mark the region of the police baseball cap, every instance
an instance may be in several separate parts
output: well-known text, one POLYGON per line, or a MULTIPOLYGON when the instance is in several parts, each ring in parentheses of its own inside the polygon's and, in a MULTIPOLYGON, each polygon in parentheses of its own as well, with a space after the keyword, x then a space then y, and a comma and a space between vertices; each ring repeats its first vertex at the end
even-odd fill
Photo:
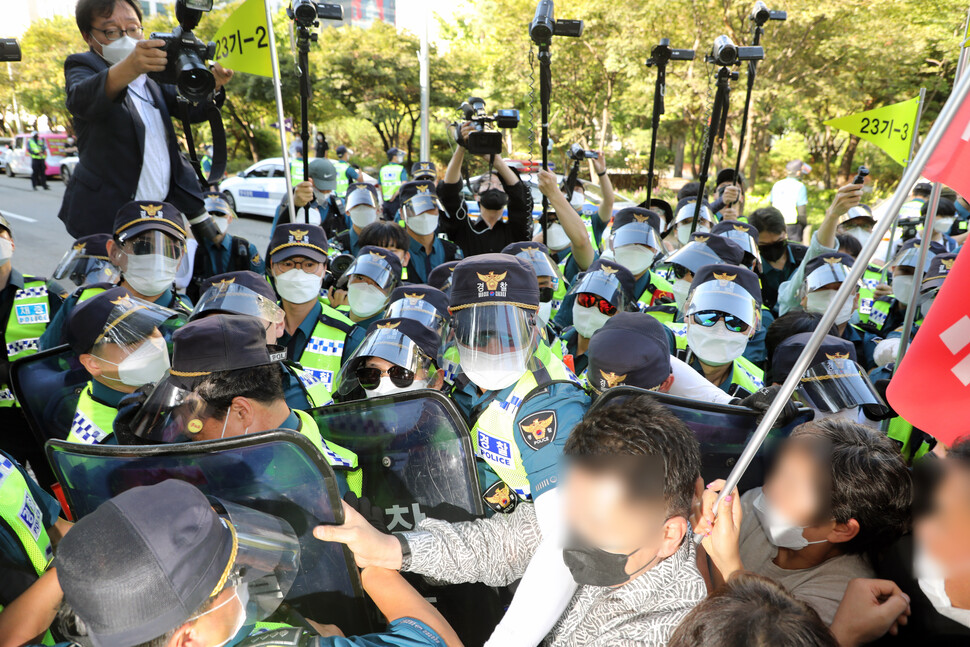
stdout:
MULTIPOLYGON (((433 360, 437 359, 441 340, 437 333, 432 329, 413 319, 399 317, 397 318, 385 318, 372 323, 367 330, 367 337, 374 340, 376 331, 381 330, 393 331, 394 336, 403 336, 412 342, 429 358, 433 360)), ((362 346, 363 351, 355 354, 359 356, 376 356, 398 365, 407 366, 405 362, 399 360, 402 347, 399 342, 396 346, 390 339, 384 339, 381 345, 371 344, 371 348, 365 348, 366 342, 362 346)))
POLYGON ((432 197, 436 196, 436 188, 433 180, 421 179, 419 180, 413 180, 402 184, 399 190, 400 202, 402 204, 415 195, 419 193, 426 193, 432 197))
MULTIPOLYGON (((733 168, 726 168, 719 171, 716 176, 715 187, 726 182, 734 183, 736 175, 733 168)), ((738 173, 737 176, 739 186, 743 189, 745 185, 745 179, 743 173, 738 173)))
POLYGON ((870 225, 874 225, 876 222, 871 209, 868 205, 860 204, 851 208, 840 218, 839 223, 840 225, 844 225, 852 221, 864 221, 870 225))
POLYGON ((213 373, 256 367, 275 363, 285 358, 285 352, 271 351, 266 342, 264 323, 253 316, 241 315, 219 314, 192 321, 179 328, 173 335, 173 354, 169 380, 182 388, 189 390, 213 373))
POLYGON ((127 346, 141 343, 163 322, 178 315, 175 311, 155 304, 132 297, 121 287, 112 287, 81 302, 71 311, 67 321, 66 341, 77 355, 90 352, 95 345, 104 342, 127 346))
POLYGON ((203 194, 205 209, 207 213, 218 216, 227 217, 232 217, 236 215, 225 198, 224 195, 217 191, 208 191, 203 194))
POLYGON ((827 285, 835 283, 843 283, 847 278, 855 259, 847 254, 839 252, 825 253, 812 259, 805 264, 804 276, 805 285, 808 291, 812 292, 820 289, 827 285))
MULTIPOLYGON (((693 220, 694 214, 696 210, 696 195, 679 200, 675 209, 676 216, 672 225, 688 220, 693 220)), ((715 219, 710 211, 709 204, 705 197, 702 203, 700 216, 698 222, 707 220, 713 223, 715 219)))
POLYGON ((6 230, 13 238, 13 232, 11 227, 7 218, 0 213, 0 229, 6 230))
POLYGON ((455 268, 461 261, 455 260, 439 264, 431 270, 428 276, 428 285, 443 291, 447 294, 450 292, 455 268))
POLYGON ((378 203, 375 193, 370 190, 369 185, 355 184, 349 188, 346 200, 346 211, 361 205, 370 206, 376 208, 378 203))
POLYGON ((662 232, 665 228, 666 224, 672 220, 674 213, 673 207, 667 201, 657 198, 651 198, 649 202, 645 201, 636 206, 641 208, 648 209, 655 212, 661 216, 664 222, 664 226, 657 230, 662 232))
POLYGON ((614 215, 612 229, 614 233, 627 224, 636 223, 647 223, 659 233, 662 228, 661 216, 656 211, 639 207, 627 207, 619 211, 614 215))
POLYGON ((712 229, 711 233, 717 236, 721 236, 729 239, 736 243, 743 251, 745 256, 742 262, 747 266, 756 261, 760 267, 761 259, 760 250, 758 246, 759 232, 757 228, 749 223, 745 222, 725 220, 715 225, 712 229))
POLYGON ((512 305, 535 311, 539 309, 539 294, 537 278, 531 263, 519 257, 498 253, 485 253, 461 260, 455 268, 450 296, 450 311, 452 312, 478 305, 512 305))
POLYGON ((164 232, 183 242, 187 238, 182 214, 171 204, 160 201, 131 201, 121 207, 116 214, 113 232, 115 238, 120 244, 144 231, 155 230, 164 232))
POLYGON ((327 262, 327 255, 328 243, 326 234, 320 226, 309 224, 298 224, 288 223, 278 225, 271 236, 267 257, 270 263, 277 263, 294 256, 302 256, 323 263, 327 262))
POLYGON ((707 233, 695 232, 690 238, 688 244, 662 260, 664 263, 681 266, 695 274, 705 265, 718 264, 740 265, 744 259, 744 251, 737 243, 727 238, 707 233))
POLYGON ((398 256, 389 250, 381 247, 369 245, 360 248, 357 256, 338 281, 338 287, 343 288, 349 284, 350 277, 355 275, 364 276, 374 281, 381 290, 385 290, 401 281, 402 265, 398 256))
POLYGON ((609 319, 591 338, 587 353, 588 359, 587 380, 595 392, 600 393, 609 388, 622 385, 652 390, 660 386, 671 374, 671 359, 668 338, 663 325, 654 317, 646 313, 636 312, 620 312, 609 319))
MULTIPOLYGON (((685 309, 685 321, 692 316, 714 311, 734 315, 756 330, 760 327, 761 317, 761 290, 758 276, 750 270, 742 266, 723 264, 702 266, 694 275, 685 309)), ((699 324, 701 319, 695 319, 699 324)))
POLYGON ((336 153, 339 157, 340 156, 344 155, 348 150, 348 148, 344 145, 339 145, 336 149, 336 153))
POLYGON ((388 158, 392 158, 400 154, 404 154, 404 151, 395 147, 392 147, 386 151, 388 158))
POLYGON ((72 247, 81 255, 88 258, 94 258, 102 260, 110 260, 107 251, 107 241, 111 239, 111 235, 104 233, 97 233, 78 238, 72 247))
POLYGON ((923 278, 921 288, 922 291, 932 290, 941 286, 944 280, 951 270, 957 257, 957 253, 946 253, 944 254, 938 254, 932 258, 928 269, 923 278))
POLYGON ((449 317, 449 297, 439 289, 423 284, 411 284, 397 287, 391 292, 387 314, 388 317, 416 318, 427 326, 433 326, 429 318, 419 313, 436 314, 446 319, 449 317), (418 313, 417 316, 410 316, 411 312, 418 313))
POLYGON ((762 293, 759 276, 752 271, 742 266, 726 264, 714 264, 701 267, 695 274, 691 286, 692 290, 704 283, 723 281, 740 287, 752 298, 756 301, 760 308, 762 301, 762 293))
POLYGON ((308 169, 308 173, 309 177, 313 182, 315 188, 320 191, 332 191, 336 190, 337 182, 337 172, 332 162, 325 158, 316 158, 309 162, 308 169))
POLYGON ((542 243, 527 241, 522 241, 508 244, 501 252, 528 260, 532 265, 537 277, 549 277, 557 281, 562 277, 557 265, 550 255, 547 247, 542 243))
MULTIPOLYGON (((915 268, 919 259, 919 247, 921 243, 921 238, 913 238, 903 243, 899 248, 894 258, 889 265, 892 267, 906 267, 915 268)), ((924 272, 928 270, 932 256, 942 254, 948 252, 942 243, 931 240, 925 265, 924 272)))
POLYGON ((609 259, 597 259, 590 266, 587 271, 579 275, 570 289, 570 294, 577 294, 584 292, 595 294, 617 305, 616 296, 620 296, 627 302, 634 302, 636 281, 629 269, 609 259), (616 293, 618 288, 620 294, 616 293))
POLYGON ((215 314, 237 314, 254 316, 273 323, 282 322, 285 315, 282 309, 276 302, 276 294, 266 278, 251 271, 246 270, 225 273, 205 279, 200 286, 200 296, 190 316, 189 321, 215 314))
POLYGON ((412 166, 411 171, 411 175, 414 180, 423 179, 429 179, 434 180, 436 177, 436 167, 434 163, 430 162, 415 162, 412 166))

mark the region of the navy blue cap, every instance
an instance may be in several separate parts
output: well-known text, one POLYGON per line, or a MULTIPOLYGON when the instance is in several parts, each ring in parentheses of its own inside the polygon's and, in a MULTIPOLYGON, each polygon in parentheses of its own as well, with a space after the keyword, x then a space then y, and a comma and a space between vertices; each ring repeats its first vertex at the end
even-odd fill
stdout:
POLYGON ((612 260, 608 259, 598 258, 588 267, 587 272, 601 271, 615 276, 619 282, 628 301, 635 302, 638 295, 635 294, 636 279, 628 268, 612 260))
POLYGON ((82 256, 106 260, 110 260, 108 254, 106 246, 107 241, 111 239, 111 235, 104 233, 97 233, 78 238, 72 248, 82 256))
POLYGON ((537 277, 531 263, 521 257, 498 253, 485 253, 461 260, 455 268, 450 296, 450 310, 453 312, 476 305, 512 305, 532 310, 539 310, 539 293, 537 277))
POLYGON ((199 295, 203 294, 215 284, 226 283, 231 283, 243 286, 257 293, 270 301, 275 302, 277 298, 276 294, 271 284, 267 281, 265 277, 249 270, 244 270, 225 273, 213 276, 203 280, 200 286, 199 295))
POLYGON ((613 220, 612 231, 615 232, 621 227, 628 224, 638 222, 645 222, 654 228, 658 233, 662 230, 663 224, 660 216, 656 211, 639 207, 627 207, 617 212, 614 216, 613 220))
POLYGON ((155 230, 164 232, 183 242, 186 237, 183 216, 173 205, 160 201, 131 201, 121 207, 116 214, 113 227, 114 238, 121 243, 144 231, 155 230))
POLYGON ((744 289, 757 303, 760 308, 762 301, 762 293, 759 276, 752 271, 742 266, 725 264, 712 264, 701 267, 695 272, 691 287, 692 291, 701 284, 714 281, 728 281, 734 283, 744 289))
MULTIPOLYGON (((376 258, 378 257, 384 261, 389 268, 392 276, 399 283, 402 272, 402 266, 400 258, 395 254, 389 250, 382 247, 368 245, 360 248, 355 261, 367 255, 376 258)), ((353 273, 359 273, 351 271, 361 267, 360 263, 355 263, 350 266, 345 274, 348 278, 353 273)), ((380 281, 377 276, 369 277, 380 283, 380 281)), ((358 272, 366 276, 370 276, 365 272, 358 272)))
POLYGON ((429 274, 427 280, 429 285, 445 292, 450 292, 450 286, 452 282, 455 267, 461 262, 460 259, 439 264, 433 268, 429 274))
MULTIPOLYGON (((780 343, 775 350, 771 366, 772 382, 783 383, 802 354, 813 333, 806 332, 796 334, 780 343)), ((831 335, 826 335, 813 359, 809 364, 809 368, 827 360, 838 359, 849 359, 856 363, 857 357, 854 344, 850 341, 831 335)))
POLYGON ((377 320, 370 325, 367 330, 368 337, 378 329, 391 329, 405 336, 417 345, 432 361, 437 359, 441 340, 438 334, 433 330, 413 319, 397 317, 377 320))
POLYGON ((278 225, 273 231, 267 253, 267 261, 271 263, 277 263, 294 256, 302 256, 323 263, 327 261, 328 240, 323 228, 317 225, 288 223, 278 225))
POLYGON ((345 145, 339 145, 336 149, 336 153, 339 157, 340 156, 346 153, 348 149, 345 145))
MULTIPOLYGON (((672 219, 674 214, 673 207, 666 201, 655 197, 650 199, 649 203, 646 201, 641 202, 638 207, 651 210, 659 214, 663 218, 665 223, 669 223, 672 219)), ((663 226, 659 231, 663 231, 663 226)))
POLYGON ((588 360, 587 379, 592 388, 598 392, 620 385, 631 386, 647 389, 656 389, 671 375, 671 359, 668 338, 663 325, 654 317, 646 313, 636 312, 619 312, 608 320, 591 338, 587 352, 588 360))
POLYGON ((447 295, 439 289, 425 284, 415 284, 397 287, 393 290, 388 301, 389 305, 401 299, 420 300, 433 306, 438 313, 446 319, 449 318, 449 299, 447 295))
POLYGON ((419 193, 427 193, 433 196, 436 196, 436 186, 434 180, 424 179, 420 179, 403 183, 399 189, 400 203, 402 204, 415 195, 419 193))
POLYGON ((851 255, 840 252, 825 253, 812 259, 805 264, 804 279, 808 287, 808 291, 814 291, 826 285, 844 282, 855 260, 851 255))
POLYGON ((419 162, 412 163, 411 175, 414 180, 421 179, 429 179, 434 180, 436 177, 436 167, 434 163, 428 161, 424 162, 419 162))
POLYGON ((110 337, 112 341, 118 341, 128 344, 136 344, 148 337, 165 316, 158 316, 157 312, 165 310, 159 307, 139 307, 124 288, 115 286, 84 300, 71 310, 67 320, 65 334, 67 342, 76 354, 88 353, 106 331, 112 331, 110 337), (119 305, 129 305, 122 311, 118 310, 119 305), (118 325, 123 319, 124 325, 118 325))
POLYGON ((399 154, 404 154, 406 151, 393 147, 385 151, 389 159, 390 159, 399 154))
POLYGON ((957 253, 946 253, 944 254, 938 254, 931 259, 929 268, 923 277, 921 289, 926 290, 939 287, 951 270, 957 257, 957 253))
MULTIPOLYGON (((894 262, 902 257, 905 252, 914 249, 918 250, 921 243, 921 238, 912 238, 901 244, 896 253, 894 262)), ((941 242, 933 241, 931 239, 929 247, 929 254, 934 255, 943 254, 947 252, 945 245, 941 242)), ((915 266, 915 258, 914 261, 911 266, 915 266)))
POLYGON ((686 245, 669 256, 663 259, 662 263, 679 264, 695 274, 703 265, 716 264, 722 264, 739 265, 743 262, 745 251, 733 241, 727 238, 707 233, 695 232, 686 245))
POLYGON ((282 360, 285 354, 271 353, 266 343, 266 333, 263 321, 251 316, 226 314, 217 314, 189 322, 175 331, 172 338, 174 346, 170 371, 171 381, 189 390, 212 373, 262 366, 282 360))
POLYGON ((217 191, 207 191, 203 193, 205 209, 209 214, 225 217, 235 216, 235 213, 227 201, 224 195, 217 191))

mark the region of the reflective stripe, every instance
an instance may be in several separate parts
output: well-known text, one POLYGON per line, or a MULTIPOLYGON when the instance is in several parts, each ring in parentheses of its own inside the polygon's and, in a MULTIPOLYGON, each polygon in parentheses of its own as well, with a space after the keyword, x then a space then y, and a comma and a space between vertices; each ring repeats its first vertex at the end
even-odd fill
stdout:
MULTIPOLYGON (((50 305, 48 292, 45 281, 38 279, 25 277, 25 286, 15 292, 13 302, 4 333, 4 339, 8 360, 12 362, 23 357, 35 354, 38 350, 38 340, 45 331, 50 320, 50 305)), ((17 405, 11 391, 9 399, 0 393, 0 407, 17 405)), ((2 385, 3 391, 10 392, 9 385, 2 385)))
POLYGON ((67 438, 68 442, 91 445, 100 443, 113 433, 113 426, 114 420, 117 415, 117 409, 94 400, 92 392, 92 384, 90 381, 80 393, 70 431, 67 438))
MULTIPOLYGON (((296 372, 317 407, 332 400, 333 379, 339 370, 347 334, 342 330, 318 320, 300 357, 296 358, 303 370, 296 372)), ((332 308, 324 305, 321 316, 347 324, 348 328, 354 325, 351 320, 332 308)))
POLYGON ((20 543, 37 575, 41 575, 53 558, 53 551, 40 508, 30 492, 24 474, 5 456, 0 454, 0 513, 5 523, 14 532, 16 540, 20 543))
POLYGON ((8 357, 30 350, 36 351, 38 348, 38 344, 39 338, 34 338, 30 339, 22 339, 6 345, 6 350, 8 357))

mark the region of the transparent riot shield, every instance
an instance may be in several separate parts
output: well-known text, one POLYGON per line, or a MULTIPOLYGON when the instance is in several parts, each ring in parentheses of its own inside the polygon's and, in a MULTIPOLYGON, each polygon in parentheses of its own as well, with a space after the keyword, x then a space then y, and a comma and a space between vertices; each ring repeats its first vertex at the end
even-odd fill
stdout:
POLYGON ((343 545, 318 541, 311 535, 315 525, 343 523, 343 514, 337 484, 332 470, 309 440, 300 434, 284 429, 212 441, 142 446, 81 445, 53 439, 46 444, 47 455, 76 519, 90 513, 106 500, 133 487, 152 484, 173 478, 184 480, 198 487, 203 493, 280 517, 288 522, 298 534, 301 548, 300 572, 285 601, 305 616, 315 620, 338 625, 349 634, 371 631, 373 627, 352 555, 343 545))
POLYGON ((91 378, 79 362, 75 353, 66 344, 14 361, 10 366, 10 381, 17 400, 24 413, 30 428, 41 447, 49 439, 66 439, 70 430, 78 399, 82 389, 91 378))
MULTIPOLYGON (((707 402, 626 386, 617 386, 606 391, 593 403, 592 410, 642 394, 648 393, 669 409, 693 431, 700 444, 702 460, 702 473, 705 483, 727 477, 757 426, 758 413, 745 407, 707 402)), ((786 426, 772 429, 758 453, 739 483, 739 491, 743 491, 763 485, 768 461, 782 440, 788 437, 795 427, 812 419, 815 413, 810 409, 802 408, 795 421, 786 426)))
MULTIPOLYGON (((363 494, 384 511, 388 530, 409 531, 426 516, 456 522, 483 516, 483 505, 469 432, 454 403, 439 391, 419 390, 388 396, 344 403, 315 409, 311 411, 324 437, 355 452, 363 472, 363 494)), ((504 612, 507 592, 476 584, 432 586, 421 578, 409 577, 409 581, 438 608, 455 629, 464 644, 483 644, 504 612)))

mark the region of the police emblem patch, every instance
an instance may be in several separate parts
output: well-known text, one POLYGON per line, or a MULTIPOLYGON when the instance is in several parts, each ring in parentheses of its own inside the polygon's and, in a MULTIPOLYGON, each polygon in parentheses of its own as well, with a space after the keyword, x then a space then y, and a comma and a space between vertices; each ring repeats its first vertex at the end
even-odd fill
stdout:
POLYGON ((556 436, 558 425, 556 412, 552 410, 544 410, 524 417, 518 424, 523 439, 528 446, 534 450, 538 450, 552 442, 556 436))
POLYGON ((497 481, 483 493, 483 499, 488 506, 496 513, 511 513, 515 508, 519 501, 517 493, 509 486, 501 481, 497 481))

